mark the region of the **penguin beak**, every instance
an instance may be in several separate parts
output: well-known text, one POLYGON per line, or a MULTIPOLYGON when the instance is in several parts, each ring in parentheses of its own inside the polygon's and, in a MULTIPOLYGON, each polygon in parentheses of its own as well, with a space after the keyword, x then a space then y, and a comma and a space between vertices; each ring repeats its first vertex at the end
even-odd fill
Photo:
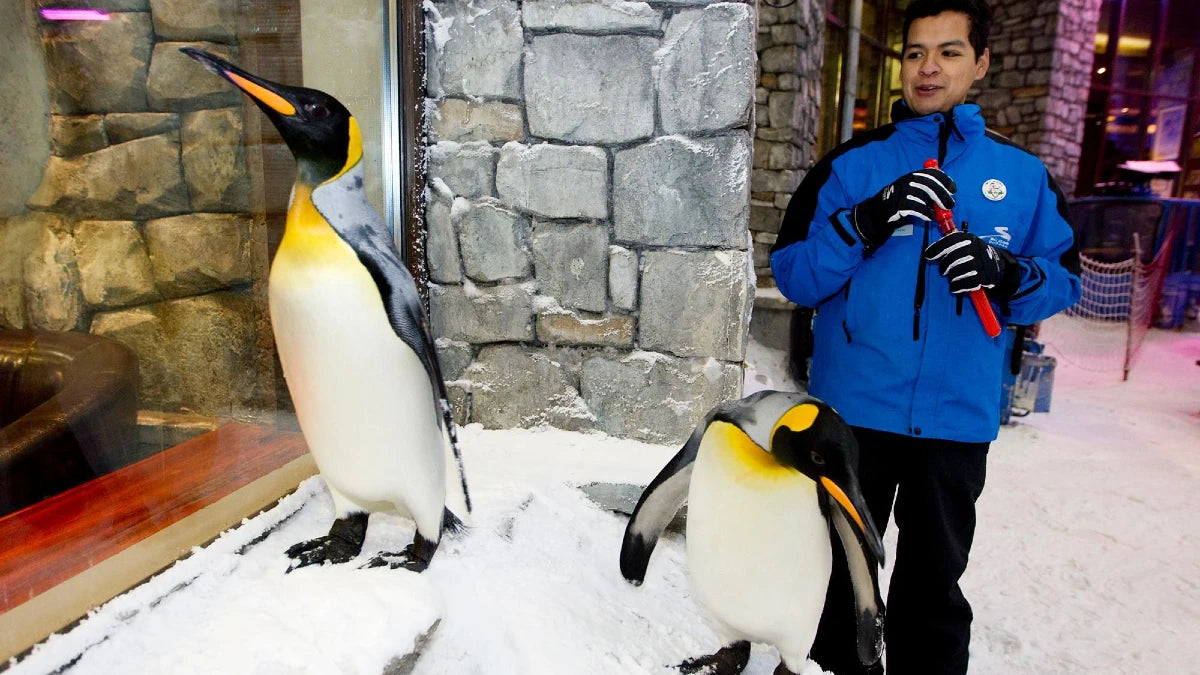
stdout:
POLYGON ((821 476, 818 483, 821 489, 834 504, 830 505, 838 508, 852 526, 855 536, 862 547, 869 551, 879 564, 883 565, 885 558, 884 545, 872 519, 864 515, 868 513, 865 504, 865 500, 855 484, 851 481, 847 483, 849 489, 845 490, 838 484, 827 476, 821 476))
POLYGON ((208 52, 184 45, 180 50, 203 65, 209 70, 229 81, 251 98, 266 111, 289 117, 295 115, 297 111, 295 106, 281 90, 281 86, 252 74, 208 52))

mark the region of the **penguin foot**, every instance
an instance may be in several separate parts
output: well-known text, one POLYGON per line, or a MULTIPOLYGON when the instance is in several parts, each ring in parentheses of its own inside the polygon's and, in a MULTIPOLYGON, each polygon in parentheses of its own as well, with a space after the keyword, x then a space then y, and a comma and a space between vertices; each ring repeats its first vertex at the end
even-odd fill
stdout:
POLYGON ((792 671, 781 661, 773 672, 773 675, 800 675, 792 671))
POLYGON ((706 675, 735 675, 742 672, 748 663, 751 649, 751 643, 747 641, 737 641, 719 650, 714 654, 687 659, 676 667, 681 673, 688 674, 700 673, 706 675))
POLYGON ((347 517, 335 520, 327 535, 295 544, 286 550, 286 555, 294 560, 285 572, 290 572, 301 567, 328 562, 334 564, 347 562, 359 554, 364 542, 369 513, 362 512, 348 515, 347 517))
POLYGON ((417 533, 412 543, 399 552, 382 552, 371 558, 362 568, 370 568, 386 566, 392 569, 402 568, 419 573, 424 571, 428 566, 438 546, 438 542, 431 542, 417 533))

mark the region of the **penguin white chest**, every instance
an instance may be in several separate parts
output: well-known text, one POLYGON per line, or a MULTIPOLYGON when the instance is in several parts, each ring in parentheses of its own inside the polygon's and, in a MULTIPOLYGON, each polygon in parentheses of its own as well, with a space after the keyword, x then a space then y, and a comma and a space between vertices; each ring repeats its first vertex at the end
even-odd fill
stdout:
POLYGON ((801 659, 810 647, 822 609, 831 568, 831 552, 828 526, 819 509, 815 482, 792 468, 783 467, 733 425, 714 421, 701 443, 691 478, 686 535, 689 571, 699 599, 717 620, 727 637, 773 644, 785 654, 798 652, 801 659))
POLYGON ((440 505, 444 499, 444 467, 441 431, 430 382, 418 356, 392 331, 377 286, 350 247, 338 239, 298 246, 285 237, 272 266, 268 294, 273 327, 281 363, 305 439, 326 481, 345 497, 366 506, 374 502, 386 502, 413 513, 416 501, 440 505))

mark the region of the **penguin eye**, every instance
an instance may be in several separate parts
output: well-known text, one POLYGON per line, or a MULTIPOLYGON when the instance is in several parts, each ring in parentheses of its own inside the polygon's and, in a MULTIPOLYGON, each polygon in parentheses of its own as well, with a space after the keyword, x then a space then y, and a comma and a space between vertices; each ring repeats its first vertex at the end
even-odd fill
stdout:
POLYGON ((825 466, 825 460, 822 454, 817 450, 812 450, 811 453, 810 458, 813 464, 817 466, 825 466))
POLYGON ((316 120, 325 119, 330 115, 330 111, 325 105, 317 103, 307 103, 304 107, 306 113, 309 118, 316 120))

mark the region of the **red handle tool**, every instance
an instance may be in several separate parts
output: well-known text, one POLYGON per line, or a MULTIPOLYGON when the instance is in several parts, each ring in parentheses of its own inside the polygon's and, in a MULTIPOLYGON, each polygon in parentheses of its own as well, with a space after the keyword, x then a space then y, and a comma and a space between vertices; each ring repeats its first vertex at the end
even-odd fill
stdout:
MULTIPOLYGON (((970 298, 980 319, 986 334, 993 338, 1000 334, 1001 328, 991 306, 990 302, 983 289, 980 288, 969 292, 970 298)), ((947 235, 957 230, 953 220, 953 213, 949 210, 935 206, 935 215, 942 234, 947 235)), ((937 159, 927 159, 924 164, 924 168, 940 168, 937 159)))

